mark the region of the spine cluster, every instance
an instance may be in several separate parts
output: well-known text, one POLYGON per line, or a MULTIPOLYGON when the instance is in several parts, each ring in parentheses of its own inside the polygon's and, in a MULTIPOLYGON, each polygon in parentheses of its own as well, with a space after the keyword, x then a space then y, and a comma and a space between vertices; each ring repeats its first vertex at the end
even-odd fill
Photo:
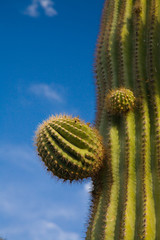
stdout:
POLYGON ((110 113, 114 115, 114 114, 118 114, 127 113, 129 111, 134 109, 135 103, 135 98, 133 92, 128 89, 122 88, 119 89, 110 91, 106 98, 106 107, 110 113))
POLYGON ((35 141, 37 148, 39 154, 49 171, 59 178, 72 181, 90 177, 96 174, 101 166, 103 162, 104 151, 101 138, 96 129, 92 128, 77 118, 73 118, 68 116, 61 116, 51 117, 40 125, 36 133, 36 137, 35 141))

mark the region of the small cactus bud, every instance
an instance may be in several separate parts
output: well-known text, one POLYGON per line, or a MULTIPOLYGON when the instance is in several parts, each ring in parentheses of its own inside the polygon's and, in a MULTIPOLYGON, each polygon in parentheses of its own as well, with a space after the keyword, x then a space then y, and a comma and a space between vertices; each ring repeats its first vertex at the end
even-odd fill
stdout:
POLYGON ((131 90, 123 88, 121 88, 114 90, 110 91, 110 92, 107 96, 106 100, 106 104, 109 111, 113 114, 119 114, 128 112, 128 111, 133 109, 135 104, 135 98, 133 92, 131 90))
POLYGON ((97 172, 101 166, 103 161, 103 157, 104 153, 101 138, 96 130, 83 122, 78 119, 80 118, 73 118, 69 116, 61 116, 51 117, 46 121, 38 127, 36 134, 35 142, 40 157, 47 167, 47 170, 52 172, 56 176, 65 180, 71 180, 69 181, 77 180, 93 176, 97 172))

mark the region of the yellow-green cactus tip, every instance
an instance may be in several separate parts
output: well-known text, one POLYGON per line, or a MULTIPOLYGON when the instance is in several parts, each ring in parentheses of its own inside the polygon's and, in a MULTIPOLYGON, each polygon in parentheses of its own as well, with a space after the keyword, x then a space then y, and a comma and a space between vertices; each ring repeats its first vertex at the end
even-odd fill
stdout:
POLYGON ((120 89, 116 89, 109 92, 106 98, 106 105, 109 112, 113 114, 120 114, 125 113, 129 111, 134 109, 135 103, 135 98, 133 92, 131 90, 124 88, 118 88, 120 89))
POLYGON ((38 128, 35 139, 35 145, 36 143, 38 153, 42 160, 50 171, 59 178, 72 181, 94 176, 98 171, 102 165, 104 154, 103 146, 101 138, 98 133, 95 129, 86 124, 78 118, 68 116, 64 115, 65 116, 59 115, 61 116, 51 117, 48 120, 43 122, 38 128))

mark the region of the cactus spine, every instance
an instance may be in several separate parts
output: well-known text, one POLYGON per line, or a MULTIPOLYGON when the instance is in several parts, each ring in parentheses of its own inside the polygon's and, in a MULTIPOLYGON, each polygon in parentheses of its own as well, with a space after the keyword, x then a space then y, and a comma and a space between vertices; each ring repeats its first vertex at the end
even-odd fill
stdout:
POLYGON ((108 154, 105 160, 110 163, 110 168, 111 174, 108 174, 108 169, 103 170, 103 174, 99 175, 99 181, 95 180, 92 196, 93 205, 86 240, 95 240, 102 239, 106 240, 119 239, 131 240, 136 239, 156 240, 160 239, 160 176, 160 64, 160 0, 116 0, 110 1, 106 0, 103 13, 100 34, 98 40, 95 69, 97 81, 97 114, 96 125, 104 139, 108 154), (132 111, 128 111, 125 115, 122 111, 119 115, 114 116, 106 107, 105 100, 110 91, 115 91, 116 88, 130 89, 136 98, 136 108, 132 111), (97 194, 95 191, 96 188, 100 189, 97 194), (106 182, 110 183, 106 187, 106 182))
POLYGON ((133 109, 135 104, 135 98, 133 94, 133 92, 128 89, 122 88, 120 88, 116 90, 113 90, 107 95, 106 100, 106 107, 111 114, 120 114, 125 113, 133 109))
POLYGON ((72 181, 90 177, 96 174, 101 166, 103 162, 104 155, 104 151, 101 138, 98 133, 96 129, 90 127, 86 124, 77 118, 73 118, 65 115, 61 116, 51 117, 40 125, 36 133, 35 141, 37 148, 38 152, 49 171, 59 178, 72 181))
MULTIPOLYGON (((99 155, 96 149, 93 162, 97 164, 97 170, 90 171, 92 165, 89 158, 89 166, 82 170, 78 166, 76 171, 63 164, 59 165, 58 176, 70 180, 88 177, 92 177, 93 185, 91 213, 85 240, 160 240, 160 0, 106 0, 103 12, 100 32, 97 45, 95 71, 97 82, 97 103, 96 126, 103 139, 103 142, 106 154, 102 155, 103 147, 99 147, 99 155), (95 156, 98 156, 98 161, 95 156)), ((47 123, 44 130, 37 137, 38 143, 37 144, 41 157, 47 161, 49 155, 53 156, 54 160, 57 151, 70 152, 64 159, 65 163, 74 160, 69 158, 70 153, 77 155, 79 164, 86 161, 83 157, 79 157, 80 153, 78 149, 74 148, 70 148, 70 144, 58 139, 57 134, 52 134, 53 131, 58 131, 59 127, 49 128, 47 123), (50 140, 48 134, 54 135, 57 142, 62 141, 58 149, 53 148, 54 152, 47 155, 50 140), (47 152, 42 146, 44 137, 48 137, 47 144, 47 152)), ((53 172, 57 171, 57 166, 51 158, 49 164, 54 169, 53 172)), ((74 123, 70 120, 69 132, 75 131, 74 123)), ((71 143, 73 138, 70 133, 66 140, 71 143)), ((97 137, 96 144, 101 146, 98 135, 94 135, 97 137)), ((81 138, 80 130, 77 130, 76 137, 81 138)), ((91 146, 87 151, 92 153, 91 146)), ((62 158, 58 157, 58 161, 62 162, 62 158)), ((68 128, 65 130, 61 130, 63 134, 68 128)))

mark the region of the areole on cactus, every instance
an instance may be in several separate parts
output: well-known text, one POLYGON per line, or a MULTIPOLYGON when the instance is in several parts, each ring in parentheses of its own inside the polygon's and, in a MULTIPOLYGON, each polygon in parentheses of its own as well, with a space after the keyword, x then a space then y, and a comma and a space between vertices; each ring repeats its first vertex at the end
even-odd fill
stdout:
POLYGON ((111 114, 116 114, 127 113, 129 111, 134 109, 135 103, 135 98, 133 92, 128 89, 122 88, 118 88, 120 89, 113 90, 109 92, 106 98, 106 107, 111 114))
POLYGON ((138 240, 142 239, 149 240, 160 240, 160 0, 106 0, 103 12, 100 32, 97 45, 95 69, 96 78, 97 102, 96 122, 95 126, 99 134, 79 120, 76 125, 75 118, 61 117, 52 118, 45 122, 39 129, 37 133, 36 142, 37 148, 42 159, 50 170, 59 177, 70 180, 76 180, 91 176, 93 184, 91 213, 85 240, 138 240), (103 145, 100 137, 99 133, 102 137, 103 141, 103 145))

